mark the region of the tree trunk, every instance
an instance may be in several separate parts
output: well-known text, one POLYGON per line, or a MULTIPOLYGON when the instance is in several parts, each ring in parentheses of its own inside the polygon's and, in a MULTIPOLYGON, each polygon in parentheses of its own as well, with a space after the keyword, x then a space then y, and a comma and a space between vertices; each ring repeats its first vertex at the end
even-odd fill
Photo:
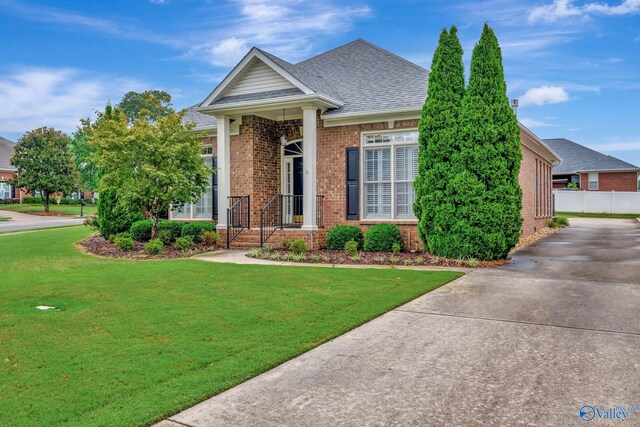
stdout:
POLYGON ((42 198, 44 206, 44 210, 45 212, 49 212, 49 192, 45 191, 44 192, 40 194, 44 194, 44 197, 42 198))
POLYGON ((150 211, 149 213, 151 221, 152 221, 151 238, 152 240, 156 238, 157 232, 158 219, 159 215, 158 213, 154 211, 150 211))

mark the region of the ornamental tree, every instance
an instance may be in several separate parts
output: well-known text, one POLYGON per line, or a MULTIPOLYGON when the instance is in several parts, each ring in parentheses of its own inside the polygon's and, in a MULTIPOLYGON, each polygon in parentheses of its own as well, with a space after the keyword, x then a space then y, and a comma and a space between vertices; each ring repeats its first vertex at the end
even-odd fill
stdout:
POLYGON ((453 168, 455 173, 446 192, 454 207, 455 219, 450 234, 437 245, 438 254, 454 258, 476 258, 485 260, 505 258, 518 241, 522 222, 521 212, 522 194, 518 178, 522 156, 520 144, 518 122, 508 102, 500 47, 493 30, 485 23, 481 37, 474 49, 471 62, 470 80, 463 100, 459 121, 459 138, 462 149, 454 155, 453 168))
POLYGON ((463 56, 463 51, 458 38, 456 26, 452 26, 449 33, 445 28, 441 32, 438 45, 434 53, 428 86, 428 95, 422 110, 422 114, 419 124, 419 171, 414 186, 416 197, 414 212, 419 221, 418 228, 423 245, 433 253, 438 253, 440 244, 451 231, 452 221, 456 218, 453 212, 453 205, 448 198, 446 190, 452 172, 452 158, 460 149, 458 134, 458 122, 462 101, 465 91, 463 56))
POLYGON ((13 186, 23 188, 28 192, 36 191, 41 193, 45 212, 49 212, 50 199, 52 195, 73 192, 79 188, 78 173, 75 167, 73 156, 70 149, 70 138, 62 132, 51 128, 44 127, 28 132, 19 139, 15 147, 15 153, 10 163, 17 168, 16 176, 11 180, 13 186))
POLYGON ((89 134, 87 129, 90 125, 88 119, 82 121, 83 127, 79 128, 73 135, 71 139, 70 146, 75 162, 75 166, 79 173, 79 180, 81 191, 90 191, 92 195, 92 201, 95 197, 95 193, 99 184, 99 172, 97 164, 93 155, 95 150, 89 144, 89 134))
POLYGON ((131 125, 123 109, 107 106, 104 112, 100 112, 96 121, 91 127, 90 143, 96 150, 97 162, 102 174, 98 191, 117 191, 119 205, 124 206, 140 207, 147 212, 152 222, 152 238, 155 238, 160 214, 173 206, 196 202, 207 187, 212 170, 206 167, 200 155, 202 148, 195 134, 191 131, 193 124, 182 124, 184 112, 176 113, 172 111, 154 121, 144 111, 131 125))

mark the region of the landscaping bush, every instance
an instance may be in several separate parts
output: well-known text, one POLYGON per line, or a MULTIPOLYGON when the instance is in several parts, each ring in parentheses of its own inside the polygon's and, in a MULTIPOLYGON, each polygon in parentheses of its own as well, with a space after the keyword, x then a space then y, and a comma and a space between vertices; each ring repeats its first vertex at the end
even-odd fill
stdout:
POLYGON ((201 240, 205 245, 210 246, 215 246, 219 240, 219 236, 217 232, 213 231, 203 231, 201 234, 201 240))
POLYGON ((402 248, 400 243, 396 242, 392 244, 392 252, 397 255, 398 254, 400 253, 402 248))
POLYGON ((137 241, 147 241, 151 239, 151 232, 152 224, 151 220, 140 220, 133 223, 130 228, 130 233, 132 238, 137 241))
POLYGON ((158 236, 157 238, 163 242, 165 244, 169 244, 175 241, 170 230, 164 229, 165 230, 161 230, 158 232, 158 236))
POLYGON ((350 241, 354 241, 358 244, 358 249, 362 249, 363 245, 363 234, 361 229, 357 226, 343 225, 339 225, 330 230, 327 235, 326 244, 327 249, 334 250, 341 250, 345 249, 345 244, 350 241))
POLYGON ((201 236, 202 232, 207 231, 216 231, 216 224, 212 222, 192 222, 184 225, 182 229, 182 237, 191 236, 194 242, 199 243, 201 240, 201 236))
POLYGON ((42 197, 38 196, 27 196, 23 197, 23 203, 26 204, 42 204, 43 202, 42 197))
POLYGON ((355 240, 351 240, 347 242, 346 242, 344 246, 344 249, 346 253, 349 257, 354 257, 358 255, 358 252, 359 248, 358 244, 355 240))
POLYGON ((373 226, 367 230, 364 245, 364 250, 368 252, 391 252, 395 242, 399 245, 400 249, 402 249, 402 238, 400 230, 396 224, 381 223, 373 226))
POLYGON ((174 241, 182 235, 182 230, 184 226, 184 222, 178 221, 163 220, 158 222, 157 229, 159 236, 162 231, 167 231, 169 234, 169 241, 164 243, 170 243, 174 241))
MULTIPOLYGON (((59 199, 54 197, 50 197, 50 204, 55 205, 55 204, 62 205, 79 205, 81 201, 80 199, 72 199, 64 197, 59 199)), ((43 199, 39 196, 26 196, 22 198, 24 204, 43 204, 43 199)))
POLYGON ((133 209, 129 208, 125 209, 118 204, 116 191, 105 191, 100 194, 97 206, 98 213, 97 224, 98 231, 105 239, 109 239, 111 236, 121 232, 125 232, 129 231, 133 223, 143 219, 143 215, 139 209, 133 209))
POLYGON ((161 240, 157 239, 153 239, 155 240, 151 240, 144 245, 145 252, 149 254, 163 254, 164 252, 164 244, 161 240))
POLYGON ((114 243, 117 248, 122 251, 132 251, 135 247, 133 239, 129 235, 125 233, 119 233, 115 238, 114 243))
POLYGON ((304 240, 300 239, 301 240, 297 240, 290 243, 289 248, 294 254, 302 254, 306 253, 308 249, 307 246, 306 242, 304 240))
POLYGON ((8 205, 9 204, 20 204, 20 199, 16 198, 8 198, 6 199, 0 199, 0 205, 4 204, 8 205))
POLYGON ((552 219, 546 221, 546 225, 549 227, 553 228, 557 228, 564 227, 569 225, 569 222, 568 218, 559 216, 552 219))
POLYGON ((174 247, 179 250, 184 251, 191 249, 195 247, 195 244, 191 236, 187 236, 183 237, 179 237, 175 240, 174 247))

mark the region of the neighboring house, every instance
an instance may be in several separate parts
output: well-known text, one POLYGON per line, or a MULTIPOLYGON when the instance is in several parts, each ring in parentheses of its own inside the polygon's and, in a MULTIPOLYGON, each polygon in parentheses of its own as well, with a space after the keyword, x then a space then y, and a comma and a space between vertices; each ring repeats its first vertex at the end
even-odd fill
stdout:
POLYGON ((638 175, 640 168, 614 157, 600 153, 577 143, 564 138, 557 138, 553 139, 544 139, 545 143, 562 158, 562 163, 553 167, 553 189, 566 188, 570 183, 578 184, 580 189, 592 191, 638 191, 638 175))
MULTIPOLYGON (((227 235, 228 224, 237 246, 254 246, 263 241, 276 245, 283 239, 305 239, 311 248, 322 246, 327 230, 339 224, 351 224, 364 228, 383 221, 400 225, 407 249, 417 249, 420 245, 412 205, 414 201, 413 183, 418 170, 418 122, 426 95, 428 78, 428 70, 360 39, 294 65, 254 47, 200 105, 189 110, 185 120, 196 122, 196 130, 203 131, 204 156, 208 163, 218 168, 207 191, 199 202, 172 213, 172 218, 185 220, 216 219, 223 238, 227 235)), ((545 226, 546 219, 552 216, 551 167, 560 161, 559 157, 531 132, 521 125, 521 139, 523 158, 520 180, 523 191, 523 235, 545 226)))
POLYGON ((17 198, 15 188, 7 182, 13 177, 16 171, 15 167, 11 165, 10 161, 14 154, 14 143, 0 136, 0 199, 17 198))

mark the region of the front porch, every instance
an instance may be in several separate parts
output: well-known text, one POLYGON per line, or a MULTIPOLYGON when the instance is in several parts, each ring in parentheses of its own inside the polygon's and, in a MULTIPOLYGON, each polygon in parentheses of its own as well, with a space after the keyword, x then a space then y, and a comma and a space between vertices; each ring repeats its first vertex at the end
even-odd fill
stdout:
POLYGON ((217 153, 217 187, 218 229, 225 237, 229 244, 243 234, 248 235, 258 232, 260 238, 244 238, 245 242, 258 246, 264 244, 279 230, 296 230, 314 231, 323 227, 323 196, 317 193, 317 146, 318 107, 311 105, 290 105, 284 108, 272 108, 245 114, 232 114, 216 115, 217 121, 216 149, 217 153))

